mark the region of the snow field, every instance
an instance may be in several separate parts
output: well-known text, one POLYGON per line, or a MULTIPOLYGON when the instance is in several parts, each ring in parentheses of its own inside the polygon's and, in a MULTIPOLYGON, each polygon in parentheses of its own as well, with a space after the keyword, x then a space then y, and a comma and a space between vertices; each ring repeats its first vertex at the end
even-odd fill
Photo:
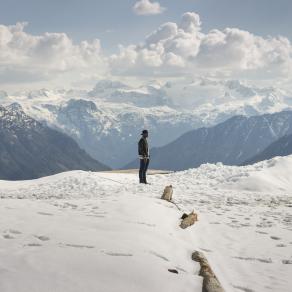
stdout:
MULTIPOLYGON (((193 249, 191 238, 192 234, 183 232, 178 226, 180 213, 174 206, 157 198, 143 196, 141 187, 139 193, 127 193, 126 188, 115 182, 101 179, 104 183, 103 188, 94 190, 92 185, 88 190, 90 198, 55 199, 53 192, 48 194, 45 199, 2 199, 0 209, 1 218, 0 225, 0 231, 2 235, 0 239, 0 268, 1 274, 0 291, 43 291, 113 291, 201 291, 202 278, 198 276, 199 265, 191 260, 193 249), (176 269, 179 274, 170 273, 167 269, 176 269), (114 185, 105 193, 108 185, 114 185)), ((73 186, 72 180, 68 183, 66 178, 62 189, 55 179, 59 176, 43 179, 52 180, 50 187, 55 186, 56 194, 67 191, 67 195, 78 194, 80 189, 73 186)), ((76 172, 76 182, 83 181, 82 177, 76 172)), ((88 174, 94 176, 98 181, 98 174, 88 174)), ((89 187, 84 180, 82 186, 89 187)), ((102 174, 110 179, 112 175, 102 174)), ((62 174, 61 179, 67 177, 62 174)))
POLYGON ((1 276, 0 291, 156 291, 201 291, 202 278, 198 277, 199 265, 191 260, 191 253, 196 250, 204 252, 217 276, 227 292, 254 291, 258 292, 273 291, 290 292, 292 284, 292 187, 290 181, 292 166, 292 156, 274 159, 251 166, 240 167, 206 164, 197 169, 168 174, 157 174, 149 176, 150 185, 137 185, 137 174, 109 173, 91 173, 75 171, 26 182, 0 182, 0 234, 0 272, 1 276), (199 222, 184 231, 179 228, 179 218, 182 212, 189 212, 194 209, 199 215, 199 222), (174 185, 174 201, 182 208, 181 212, 172 204, 159 200, 164 188, 168 184, 174 185), (170 273, 167 269, 176 269, 179 274, 170 273))

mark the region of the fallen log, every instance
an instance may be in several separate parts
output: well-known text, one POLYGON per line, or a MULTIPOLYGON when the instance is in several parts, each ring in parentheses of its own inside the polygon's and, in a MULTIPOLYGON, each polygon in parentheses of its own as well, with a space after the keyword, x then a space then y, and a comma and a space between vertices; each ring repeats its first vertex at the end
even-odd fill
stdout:
POLYGON ((202 292, 225 292, 219 281, 210 266, 207 259, 206 258, 203 253, 196 251, 192 254, 192 260, 199 262, 201 268, 200 269, 199 275, 203 277, 203 287, 202 292))
POLYGON ((192 226, 197 220, 198 222, 198 215, 192 211, 193 212, 188 215, 184 213, 181 218, 182 220, 180 226, 183 229, 187 229, 185 228, 192 226))
POLYGON ((161 199, 171 202, 172 200, 173 193, 173 189, 172 185, 168 185, 170 186, 166 186, 162 195, 161 199))

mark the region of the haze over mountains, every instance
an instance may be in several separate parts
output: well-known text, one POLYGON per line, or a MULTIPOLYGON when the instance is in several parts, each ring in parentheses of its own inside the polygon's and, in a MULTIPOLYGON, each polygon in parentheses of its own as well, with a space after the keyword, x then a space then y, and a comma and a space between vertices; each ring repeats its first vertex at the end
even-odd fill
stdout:
POLYGON ((46 126, 26 115, 18 104, 13 104, 8 107, 4 107, 0 106, 0 179, 13 180, 32 179, 50 175, 60 172, 71 170, 89 170, 93 171, 108 170, 109 168, 90 157, 84 150, 80 149, 78 145, 73 139, 62 133, 46 126))
POLYGON ((1 103, 5 105, 15 102, 20 103, 25 112, 37 120, 45 123, 52 127, 69 135, 94 158, 103 163, 118 169, 137 157, 137 140, 143 127, 149 129, 151 147, 160 147, 170 143, 185 133, 191 130, 215 125, 237 115, 250 116, 276 112, 291 108, 292 104, 290 94, 275 88, 259 88, 244 84, 237 80, 221 81, 201 78, 196 80, 169 81, 162 84, 154 81, 135 88, 117 81, 102 80, 97 83, 94 89, 89 91, 81 90, 44 90, 17 93, 9 95, 2 93, 1 103))

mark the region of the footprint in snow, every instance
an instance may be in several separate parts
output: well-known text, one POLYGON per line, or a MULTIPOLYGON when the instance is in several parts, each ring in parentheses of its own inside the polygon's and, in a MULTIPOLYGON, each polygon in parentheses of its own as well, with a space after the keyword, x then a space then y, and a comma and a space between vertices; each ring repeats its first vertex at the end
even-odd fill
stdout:
POLYGON ((41 244, 37 243, 29 243, 24 246, 34 247, 38 247, 43 246, 41 244))
POLYGON ((64 202, 63 208, 70 208, 75 209, 79 206, 78 205, 66 202, 65 204, 64 202))
POLYGON ((240 226, 245 227, 250 227, 252 225, 248 223, 243 223, 241 224, 240 225, 240 226))
POLYGON ((51 239, 49 237, 45 236, 39 236, 35 235, 36 238, 42 241, 48 241, 51 239))
POLYGON ((175 267, 178 271, 185 272, 187 271, 185 270, 184 269, 179 267, 175 267))
POLYGON ((271 224, 267 222, 263 222, 263 223, 256 224, 256 227, 261 228, 268 228, 273 227, 273 224, 271 224))
POLYGON ((228 226, 235 229, 238 229, 242 226, 240 226, 233 224, 227 224, 228 226))
POLYGON ((135 222, 140 225, 144 225, 150 227, 154 227, 157 225, 153 224, 152 224, 144 222, 135 222))
POLYGON ((16 235, 22 234, 23 233, 17 230, 11 229, 5 230, 6 233, 10 233, 16 235))
POLYGON ((178 271, 175 269, 168 269, 169 272, 172 273, 178 274, 178 271))
POLYGON ((265 235, 269 233, 262 231, 256 231, 256 233, 262 234, 266 234, 265 235))
POLYGON ((275 236, 271 236, 270 238, 274 240, 280 240, 282 238, 275 236))
POLYGON ((105 218, 107 216, 95 214, 89 214, 85 216, 90 217, 102 218, 105 218))
POLYGON ((84 248, 91 249, 95 248, 95 246, 87 245, 72 244, 66 244, 64 245, 68 247, 79 248, 84 248))
POLYGON ((5 234, 4 233, 3 238, 8 239, 14 239, 14 237, 9 234, 5 234))
POLYGON ((54 214, 45 212, 37 212, 38 214, 48 216, 54 216, 54 214))
POLYGON ((126 253, 112 252, 104 252, 105 254, 110 256, 125 257, 130 257, 134 255, 130 253, 126 253))
POLYGON ((159 258, 164 260, 165 261, 169 262, 169 259, 160 254, 153 251, 150 251, 149 253, 159 258))
POLYGON ((264 259, 259 258, 255 259, 259 262, 266 263, 272 263, 272 261, 269 257, 269 259, 264 259))
POLYGON ((5 230, 3 236, 3 238, 8 239, 13 239, 16 238, 12 235, 17 235, 21 234, 21 232, 17 230, 11 229, 7 230, 5 230))
POLYGON ((255 292, 255 291, 251 289, 246 287, 238 286, 233 285, 234 288, 241 291, 248 292, 255 292))
POLYGON ((285 264, 292 264, 292 260, 282 260, 282 263, 285 264))
POLYGON ((213 251, 208 249, 202 248, 200 248, 201 250, 209 253, 213 251))
POLYGON ((256 261, 264 263, 272 263, 272 260, 270 258, 266 259, 259 258, 247 257, 243 257, 237 256, 239 257, 233 257, 233 258, 241 260, 250 261, 256 261))

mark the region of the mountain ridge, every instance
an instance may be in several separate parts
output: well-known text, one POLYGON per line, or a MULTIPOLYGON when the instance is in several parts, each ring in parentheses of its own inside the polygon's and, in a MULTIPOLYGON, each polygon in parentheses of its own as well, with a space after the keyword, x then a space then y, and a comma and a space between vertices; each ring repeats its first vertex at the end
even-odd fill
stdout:
POLYGON ((70 137, 46 126, 25 114, 20 105, 15 103, 7 107, 0 106, 0 179, 19 180, 28 179, 32 179, 74 169, 97 171, 100 170, 108 170, 109 168, 90 157, 84 150, 80 149, 77 143, 70 137))
POLYGON ((153 81, 135 87, 117 81, 107 80, 100 80, 93 90, 50 90, 44 89, 27 92, 22 92, 1 98, 0 103, 6 105, 15 102, 19 103, 27 114, 47 125, 70 136, 95 159, 114 168, 120 168, 136 157, 136 144, 142 129, 147 128, 150 133, 151 144, 155 147, 161 147, 170 143, 188 131, 204 127, 209 127, 225 121, 233 116, 238 115, 252 116, 276 112, 292 108, 292 103, 288 93, 275 88, 263 88, 247 85, 237 80, 218 81, 205 78, 200 79, 161 83, 153 81))
MULTIPOLYGON (((268 145, 284 135, 292 133, 292 111, 284 111, 279 113, 248 117, 244 116, 235 116, 222 123, 209 128, 205 127, 190 131, 184 134, 174 141, 162 147, 156 148, 152 148, 150 152, 151 160, 151 168, 157 169, 178 170, 183 170, 199 166, 206 163, 216 163, 220 162, 227 165, 239 165, 253 156, 265 149, 268 145)), ((137 160, 134 160, 123 167, 127 169, 138 165, 137 160)))
POLYGON ((292 134, 290 134, 282 137, 277 140, 266 147, 263 151, 244 162, 242 165, 247 165, 254 164, 261 161, 266 160, 268 160, 278 156, 287 156, 292 154, 292 134))

